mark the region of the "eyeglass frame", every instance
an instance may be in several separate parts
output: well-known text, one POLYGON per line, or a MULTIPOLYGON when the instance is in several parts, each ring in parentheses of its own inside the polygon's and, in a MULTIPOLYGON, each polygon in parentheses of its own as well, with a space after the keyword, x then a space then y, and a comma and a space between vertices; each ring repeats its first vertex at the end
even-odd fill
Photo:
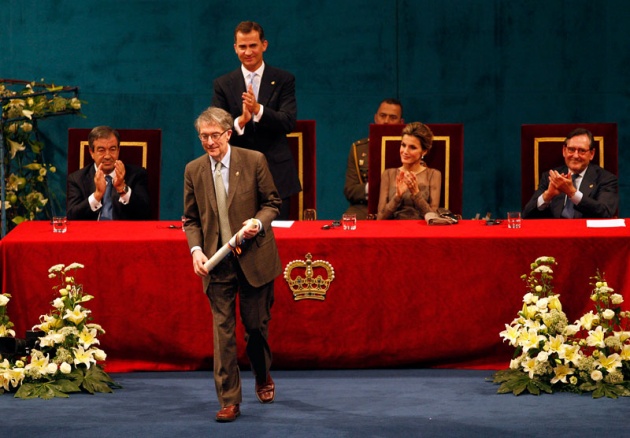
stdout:
POLYGON ((569 155, 574 155, 576 151, 577 152, 579 156, 585 156, 590 152, 594 150, 595 148, 584 149, 578 148, 571 146, 567 146, 566 144, 562 146, 566 149, 566 150, 569 155))
POLYGON ((229 128, 224 131, 220 133, 204 134, 199 134, 198 137, 199 138, 201 142, 207 142, 210 138, 214 142, 215 142, 223 135, 227 132, 231 130, 233 128, 229 128))

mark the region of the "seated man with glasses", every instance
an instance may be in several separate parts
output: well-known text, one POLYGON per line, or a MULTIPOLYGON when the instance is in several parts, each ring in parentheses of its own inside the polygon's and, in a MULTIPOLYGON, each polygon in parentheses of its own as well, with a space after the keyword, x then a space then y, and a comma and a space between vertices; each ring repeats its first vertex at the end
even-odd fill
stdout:
POLYGON ((592 133, 584 128, 578 128, 571 132, 564 141, 563 150, 564 166, 547 171, 541 175, 539 187, 526 205, 522 214, 523 218, 613 218, 617 211, 619 199, 618 194, 618 178, 610 172, 591 162, 595 154, 595 147, 592 133))

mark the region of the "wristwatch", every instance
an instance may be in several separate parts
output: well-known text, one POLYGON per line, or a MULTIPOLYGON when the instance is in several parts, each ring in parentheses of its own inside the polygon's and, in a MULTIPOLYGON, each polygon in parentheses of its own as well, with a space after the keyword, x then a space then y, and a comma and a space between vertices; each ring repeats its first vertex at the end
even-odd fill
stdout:
POLYGON ((123 196, 129 192, 129 188, 125 183, 125 185, 122 191, 120 191, 117 193, 121 196, 123 196))

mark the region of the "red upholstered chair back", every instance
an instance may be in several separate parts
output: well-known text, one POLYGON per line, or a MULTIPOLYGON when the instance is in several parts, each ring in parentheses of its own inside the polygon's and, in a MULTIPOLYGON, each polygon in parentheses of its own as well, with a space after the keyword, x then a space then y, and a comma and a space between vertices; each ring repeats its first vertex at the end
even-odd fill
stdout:
MULTIPOLYGON (((440 170, 442 174, 442 182, 440 206, 448 209, 457 214, 461 214, 463 205, 463 124, 427 124, 434 135, 433 145, 425 160, 429 167, 440 170)), ((385 169, 401 166, 400 153, 401 133, 405 124, 385 125, 371 124, 369 141, 368 204, 368 211, 371 215, 377 213, 379 199, 381 175, 385 169)))
MULTIPOLYGON (((162 131, 158 129, 145 130, 135 129, 117 129, 120 136, 120 159, 125 163, 133 164, 144 167, 148 173, 148 189, 151 205, 151 219, 159 221, 160 201, 161 144, 162 131)), ((94 162, 89 152, 88 137, 91 129, 69 128, 68 133, 68 174, 94 162)))
POLYGON ((522 192, 521 199, 523 208, 538 187, 541 174, 551 169, 565 164, 562 153, 562 149, 566 136, 576 128, 585 128, 592 132, 595 143, 595 155, 592 162, 597 164, 616 175, 618 174, 618 146, 617 123, 586 123, 582 124, 537 124, 521 125, 521 166, 522 192))
POLYGON ((302 220, 302 217, 304 209, 316 209, 316 122, 313 120, 298 120, 294 131, 287 135, 289 146, 292 152, 302 187, 302 192, 296 194, 291 197, 291 205, 290 220, 302 220))

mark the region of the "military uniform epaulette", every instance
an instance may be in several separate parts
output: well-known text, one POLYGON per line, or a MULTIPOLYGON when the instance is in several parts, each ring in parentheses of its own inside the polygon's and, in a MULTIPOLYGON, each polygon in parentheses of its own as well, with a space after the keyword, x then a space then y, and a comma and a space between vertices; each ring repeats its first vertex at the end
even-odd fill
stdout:
POLYGON ((369 143, 369 138, 363 138, 365 139, 361 139, 354 142, 353 145, 355 147, 361 146, 365 145, 369 143))

